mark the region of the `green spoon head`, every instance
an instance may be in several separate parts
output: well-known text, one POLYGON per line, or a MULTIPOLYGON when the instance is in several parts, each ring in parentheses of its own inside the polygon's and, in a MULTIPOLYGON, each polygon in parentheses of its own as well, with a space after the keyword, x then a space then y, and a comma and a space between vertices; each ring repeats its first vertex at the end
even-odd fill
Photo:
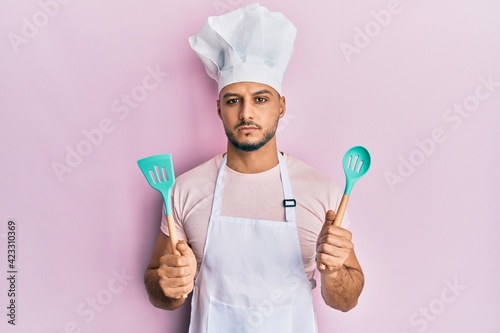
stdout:
POLYGON ((346 176, 346 186, 344 194, 350 195, 352 188, 357 180, 363 176, 368 170, 370 166, 371 162, 371 158, 369 153, 367 149, 361 146, 355 146, 347 151, 343 158, 343 166, 344 172, 346 176))

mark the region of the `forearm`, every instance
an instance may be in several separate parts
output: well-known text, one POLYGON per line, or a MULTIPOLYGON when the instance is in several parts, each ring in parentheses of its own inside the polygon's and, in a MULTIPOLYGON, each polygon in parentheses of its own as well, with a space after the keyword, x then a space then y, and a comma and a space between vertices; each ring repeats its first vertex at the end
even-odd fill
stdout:
POLYGON ((160 277, 158 276, 157 269, 153 269, 149 268, 145 273, 144 280, 146 288, 150 301, 155 307, 167 310, 175 310, 183 304, 185 300, 183 297, 176 299, 165 296, 161 288, 159 283, 160 277))
POLYGON ((364 276, 361 270, 356 268, 348 267, 344 265, 342 268, 337 271, 332 273, 325 271, 321 273, 321 279, 322 285, 321 290, 322 296, 326 304, 331 307, 344 312, 348 311, 356 306, 364 285, 364 276))

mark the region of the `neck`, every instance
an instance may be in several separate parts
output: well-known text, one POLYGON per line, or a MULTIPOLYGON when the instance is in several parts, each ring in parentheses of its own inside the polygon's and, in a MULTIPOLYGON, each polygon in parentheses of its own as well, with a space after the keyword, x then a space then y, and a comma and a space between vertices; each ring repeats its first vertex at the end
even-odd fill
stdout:
POLYGON ((233 170, 242 173, 258 173, 266 171, 276 166, 279 162, 277 154, 277 148, 276 143, 273 139, 264 146, 255 151, 247 152, 236 149, 232 144, 228 142, 227 155, 227 166, 233 170))

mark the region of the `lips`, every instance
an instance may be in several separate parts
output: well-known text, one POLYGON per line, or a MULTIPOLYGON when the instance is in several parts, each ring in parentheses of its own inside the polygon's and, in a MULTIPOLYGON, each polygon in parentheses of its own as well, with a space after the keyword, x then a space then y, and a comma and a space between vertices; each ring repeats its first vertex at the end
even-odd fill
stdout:
POLYGON ((235 127, 236 130, 241 133, 247 134, 257 130, 261 128, 260 127, 258 124, 254 123, 251 121, 243 121, 235 127))
POLYGON ((243 126, 238 128, 238 132, 244 135, 248 135, 252 133, 257 130, 259 129, 255 127, 253 127, 243 126))

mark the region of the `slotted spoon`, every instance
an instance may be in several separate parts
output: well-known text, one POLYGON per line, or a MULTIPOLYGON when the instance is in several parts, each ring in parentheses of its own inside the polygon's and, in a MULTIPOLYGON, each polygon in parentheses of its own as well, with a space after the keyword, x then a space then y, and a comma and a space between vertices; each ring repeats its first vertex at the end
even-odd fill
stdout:
MULTIPOLYGON (((349 149, 345 154, 343 158, 343 168, 346 178, 346 182, 345 189, 334 220, 332 225, 341 226, 351 191, 355 183, 364 175, 365 175, 369 168, 371 163, 371 158, 367 149, 361 146, 356 146, 349 149)), ((320 269, 325 269, 326 267, 322 262, 320 265, 320 269)))

